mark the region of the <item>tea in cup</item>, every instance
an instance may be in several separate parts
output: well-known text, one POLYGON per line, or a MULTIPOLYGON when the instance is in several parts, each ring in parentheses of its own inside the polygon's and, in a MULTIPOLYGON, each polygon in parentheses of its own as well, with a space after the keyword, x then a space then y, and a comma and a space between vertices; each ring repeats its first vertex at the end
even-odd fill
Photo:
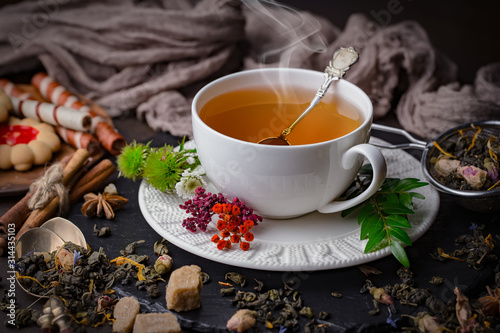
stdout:
POLYGON ((229 197, 237 197, 253 208, 262 216, 281 219, 299 216, 316 210, 322 213, 338 212, 352 207, 364 201, 378 191, 386 176, 385 159, 378 149, 368 143, 373 114, 372 104, 368 96, 358 87, 344 80, 334 81, 321 101, 302 121, 287 138, 291 146, 274 146, 258 144, 261 139, 277 135, 295 119, 307 106, 323 81, 323 73, 311 70, 282 68, 268 68, 240 72, 223 77, 208 84, 197 93, 192 104, 193 135, 200 161, 204 167, 208 178, 220 192, 229 197), (341 201, 336 199, 347 189, 356 176, 365 157, 372 166, 374 174, 372 183, 368 189, 356 198, 341 201))

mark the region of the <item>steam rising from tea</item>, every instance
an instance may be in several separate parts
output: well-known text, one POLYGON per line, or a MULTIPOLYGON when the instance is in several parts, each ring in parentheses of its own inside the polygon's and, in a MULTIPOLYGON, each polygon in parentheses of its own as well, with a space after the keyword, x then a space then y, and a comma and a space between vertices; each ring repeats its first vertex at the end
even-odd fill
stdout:
MULTIPOLYGON (((269 87, 256 87, 252 89, 237 90, 220 95, 207 102, 199 114, 200 118, 213 129, 225 135, 241 140, 256 143, 262 139, 279 135, 283 129, 296 119, 309 104, 312 97, 314 97, 315 91, 301 88, 288 88, 284 90, 274 90, 269 87)), ((332 93, 324 96, 322 100, 302 121, 287 138, 291 145, 302 145, 328 141, 345 135, 353 131, 360 126, 363 121, 360 111, 348 102, 332 93)))

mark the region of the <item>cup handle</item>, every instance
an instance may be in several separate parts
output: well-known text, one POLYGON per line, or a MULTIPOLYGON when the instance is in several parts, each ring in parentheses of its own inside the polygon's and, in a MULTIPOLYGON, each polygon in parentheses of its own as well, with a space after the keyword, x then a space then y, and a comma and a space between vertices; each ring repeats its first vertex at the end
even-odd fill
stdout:
POLYGON ((387 171, 387 167, 385 159, 383 155, 378 148, 370 144, 359 144, 346 151, 342 158, 342 165, 344 169, 352 168, 357 159, 357 155, 360 154, 365 156, 372 166, 373 172, 373 178, 369 187, 362 193, 356 197, 345 201, 333 201, 318 209, 319 213, 336 213, 350 208, 361 203, 369 198, 379 190, 386 177, 387 171))

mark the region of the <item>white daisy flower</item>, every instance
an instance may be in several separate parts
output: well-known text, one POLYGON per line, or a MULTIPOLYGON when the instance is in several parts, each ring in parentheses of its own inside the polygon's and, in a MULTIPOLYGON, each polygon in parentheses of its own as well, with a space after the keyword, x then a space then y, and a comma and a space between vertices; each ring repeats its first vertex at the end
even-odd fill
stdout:
POLYGON ((186 170, 182 173, 180 181, 176 184, 175 188, 177 193, 181 198, 186 199, 190 199, 194 197, 196 188, 201 187, 206 188, 207 184, 203 178, 199 175, 191 172, 188 170, 186 170))

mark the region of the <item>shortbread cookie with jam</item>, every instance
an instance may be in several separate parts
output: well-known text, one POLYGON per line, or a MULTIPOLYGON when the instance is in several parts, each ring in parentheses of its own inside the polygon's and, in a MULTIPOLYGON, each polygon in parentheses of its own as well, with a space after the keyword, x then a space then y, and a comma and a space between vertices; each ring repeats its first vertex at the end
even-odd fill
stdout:
POLYGON ((0 124, 0 170, 7 170, 13 168, 18 171, 26 171, 37 165, 43 165, 51 160, 55 152, 59 151, 61 146, 61 142, 54 129, 51 125, 29 118, 20 119, 11 116, 6 124, 0 124))

